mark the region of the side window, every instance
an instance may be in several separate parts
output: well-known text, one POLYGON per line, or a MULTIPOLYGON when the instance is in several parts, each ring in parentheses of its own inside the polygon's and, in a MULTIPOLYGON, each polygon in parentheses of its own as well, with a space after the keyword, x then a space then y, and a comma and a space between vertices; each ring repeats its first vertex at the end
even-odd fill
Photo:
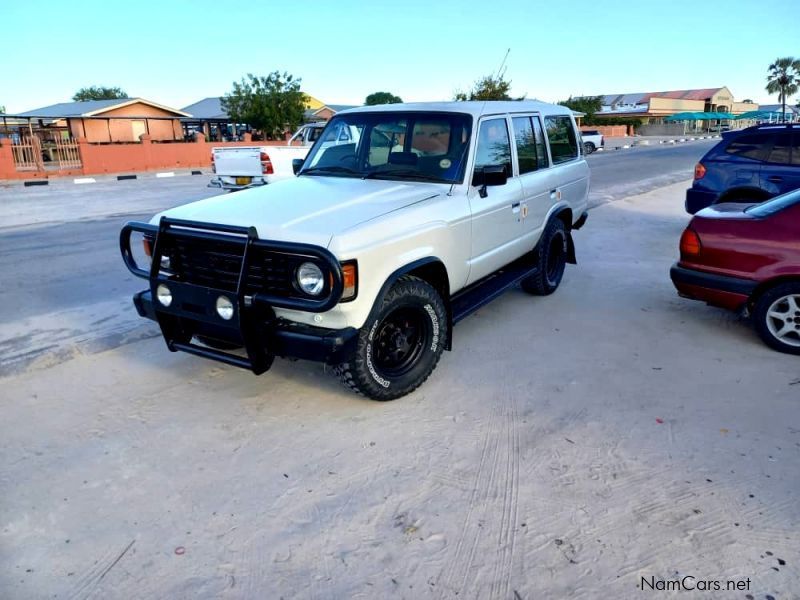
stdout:
POLYGON ((800 165, 800 131, 794 129, 792 134, 793 138, 792 148, 791 155, 791 165, 800 165))
POLYGON ((511 153, 510 140, 505 118, 484 120, 480 126, 477 145, 475 167, 476 171, 482 167, 503 165, 508 176, 512 177, 511 153))
POLYGON ((556 164, 572 160, 578 157, 578 150, 577 137, 570 118, 566 116, 549 116, 545 118, 545 126, 550 145, 551 152, 553 163, 556 164))
POLYGON ((371 167, 386 165, 389 161, 389 153, 402 151, 408 124, 404 118, 393 122, 381 122, 372 129, 370 135, 368 162, 371 167))
POLYGON ((514 117, 512 120, 514 130, 519 166, 519 172, 522 174, 534 171, 538 168, 538 163, 536 153, 536 142, 530 117, 514 117))
POLYGON ((757 133, 742 135, 731 141, 725 149, 726 154, 732 155, 755 160, 764 160, 767 148, 774 133, 768 132, 761 133, 757 133))
POLYGON ((791 136, 791 132, 787 131, 778 134, 766 162, 781 164, 790 164, 791 136))
POLYGON ((542 125, 539 117, 534 116, 532 119, 534 132, 534 136, 536 141, 536 150, 537 154, 538 168, 547 168, 549 164, 542 125))

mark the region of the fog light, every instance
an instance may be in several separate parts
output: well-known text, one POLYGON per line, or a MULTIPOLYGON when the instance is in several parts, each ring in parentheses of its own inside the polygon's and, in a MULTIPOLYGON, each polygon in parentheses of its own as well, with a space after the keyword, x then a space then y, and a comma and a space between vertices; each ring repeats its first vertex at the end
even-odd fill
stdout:
POLYGON ((299 288, 305 293, 314 296, 318 295, 322 292, 324 285, 324 279, 322 271, 316 264, 310 262, 306 262, 301 264, 297 270, 296 277, 299 288))
POLYGON ((173 299, 171 291, 167 286, 163 284, 159 284, 156 289, 156 295, 159 302, 164 306, 169 307, 173 299))
POLYGON ((233 317, 234 313, 234 308, 233 304, 230 299, 223 295, 222 295, 217 298, 216 303, 216 310, 218 314, 221 318, 225 320, 229 320, 233 317))

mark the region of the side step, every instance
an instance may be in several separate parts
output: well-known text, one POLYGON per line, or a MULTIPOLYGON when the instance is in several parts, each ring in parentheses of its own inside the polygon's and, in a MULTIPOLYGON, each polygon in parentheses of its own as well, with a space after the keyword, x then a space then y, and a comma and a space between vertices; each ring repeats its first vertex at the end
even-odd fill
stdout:
POLYGON ((529 276, 535 274, 538 270, 534 263, 534 257, 532 253, 524 256, 454 295, 451 300, 453 320, 454 324, 465 318, 529 276))

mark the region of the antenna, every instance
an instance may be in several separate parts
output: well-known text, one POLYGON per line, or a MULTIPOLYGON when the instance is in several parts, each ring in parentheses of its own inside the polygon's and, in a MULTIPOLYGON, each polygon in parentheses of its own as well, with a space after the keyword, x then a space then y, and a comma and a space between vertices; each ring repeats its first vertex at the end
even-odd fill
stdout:
POLYGON ((497 72, 496 79, 499 79, 502 75, 503 74, 506 61, 510 53, 511 48, 508 48, 500 65, 497 72))

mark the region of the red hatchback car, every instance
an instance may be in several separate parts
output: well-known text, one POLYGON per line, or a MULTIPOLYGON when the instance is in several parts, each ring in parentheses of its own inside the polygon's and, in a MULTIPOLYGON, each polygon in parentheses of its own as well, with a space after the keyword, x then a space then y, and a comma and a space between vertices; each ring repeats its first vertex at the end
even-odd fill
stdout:
POLYGON ((757 331, 766 344, 779 351, 800 355, 800 189, 758 204, 716 204, 698 212, 683 233, 680 243, 680 261, 671 268, 671 278, 680 295, 732 310, 742 310, 752 315, 757 331))

